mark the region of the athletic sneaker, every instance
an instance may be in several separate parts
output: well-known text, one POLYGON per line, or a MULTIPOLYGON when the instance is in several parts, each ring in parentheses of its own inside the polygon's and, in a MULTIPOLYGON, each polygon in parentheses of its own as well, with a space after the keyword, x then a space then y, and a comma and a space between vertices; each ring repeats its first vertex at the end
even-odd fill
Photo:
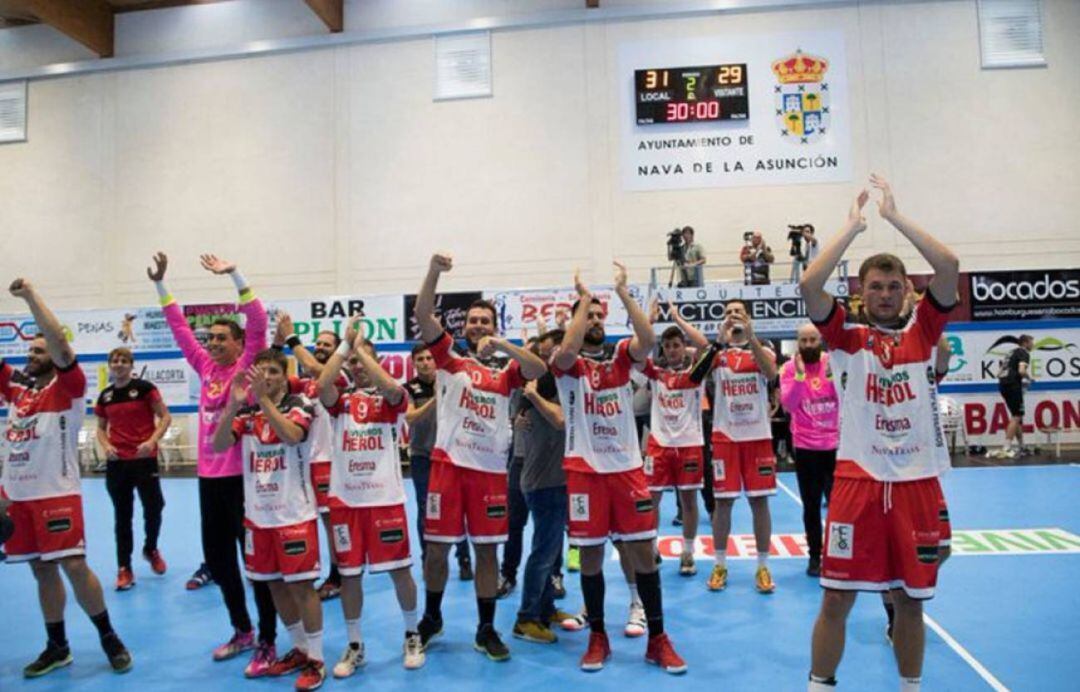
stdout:
POLYGON ((422 647, 425 651, 431 641, 442 634, 443 630, 443 622, 441 618, 436 620, 424 614, 418 625, 418 631, 420 635, 422 647))
POLYGON ((115 632, 110 632, 101 639, 102 647, 106 654, 112 668, 115 673, 127 673, 133 666, 133 658, 118 636, 115 632))
POLYGON ((57 669, 70 665, 73 661, 69 646, 56 647, 50 643, 36 660, 24 667, 23 671, 25 678, 34 678, 42 676, 57 669))
POLYGON ((575 546, 571 546, 567 552, 566 567, 568 572, 580 572, 580 552, 579 548, 575 546))
POLYGON ((472 567, 470 558, 466 557, 459 561, 459 581, 472 581, 474 578, 474 573, 472 567))
POLYGON ((726 589, 728 571, 726 566, 714 565, 707 583, 707 588, 711 591, 720 591, 726 589))
POLYGON ((559 622, 560 627, 564 630, 574 632, 583 630, 588 624, 585 613, 584 612, 574 615, 569 615, 559 622))
POLYGON ((553 631, 548 627, 534 620, 518 620, 513 627, 512 634, 516 638, 535 643, 546 644, 552 644, 557 641, 557 637, 553 631))
POLYGON ((566 591, 562 575, 554 574, 551 577, 554 599, 559 600, 565 598, 567 592, 566 591))
POLYGON ((304 665, 295 683, 295 689, 301 692, 309 692, 317 689, 322 686, 326 676, 326 670, 324 662, 311 659, 308 659, 304 665))
POLYGON ((204 562, 192 575, 186 583, 186 590, 196 590, 212 582, 213 580, 211 573, 204 562))
POLYGON ((755 575, 755 587, 757 591, 763 594, 772 594, 775 590, 775 584, 772 579, 771 574, 767 566, 763 565, 757 568, 755 575))
POLYGON ((423 667, 426 661, 426 657, 419 633, 415 632, 406 633, 405 641, 403 647, 404 654, 403 659, 403 665, 405 669, 411 670, 415 670, 423 667))
POLYGON ((647 620, 643 605, 636 603, 631 603, 627 623, 624 629, 624 636, 633 638, 640 637, 645 634, 647 627, 647 620))
POLYGON ((296 648, 292 648, 282 657, 276 660, 271 665, 266 675, 275 677, 282 676, 303 669, 309 660, 305 653, 296 648))
POLYGON ((697 571, 693 555, 690 553, 683 553, 680 558, 679 574, 682 576, 692 576, 696 575, 697 571))
POLYGON ((806 572, 807 575, 813 577, 820 577, 821 565, 820 558, 810 558, 806 572))
POLYGON ((130 568, 126 567, 119 567, 115 588, 118 591, 125 591, 131 589, 135 584, 134 576, 130 568))
POLYGON ((336 598, 340 595, 340 583, 332 581, 328 576, 316 589, 320 601, 330 600, 336 598))
POLYGON ((162 575, 166 573, 167 569, 167 564, 161 555, 159 549, 148 550, 144 548, 142 552, 143 557, 151 566, 153 572, 158 575, 162 575))
POLYGON ((362 642, 357 645, 350 643, 345 649, 332 671, 335 678, 346 678, 351 676, 355 673, 357 669, 366 665, 365 650, 364 644, 362 642))
POLYGON ((256 645, 254 631, 242 632, 237 630, 229 641, 216 648, 213 652, 213 660, 218 661, 224 661, 235 657, 241 653, 248 650, 254 649, 256 645))
POLYGON ((253 655, 249 662, 245 668, 244 673, 245 677, 250 678, 255 678, 267 676, 271 666, 277 657, 276 652, 276 647, 272 644, 260 641, 257 646, 253 655))
POLYGON ((606 633, 596 632, 591 632, 587 650, 580 661, 580 667, 583 671, 590 672, 600 671, 604 666, 605 661, 611 656, 611 650, 608 638, 606 633))
POLYGON ((666 672, 673 674, 681 674, 687 672, 687 666, 685 662, 675 651, 671 642, 666 633, 662 633, 649 639, 645 659, 647 663, 657 665, 666 672))
POLYGON ((501 639, 498 633, 491 624, 480 625, 477 631, 474 643, 474 647, 477 651, 486 655, 490 660, 498 662, 507 661, 510 657, 510 652, 501 639))
POLYGON ((498 577, 498 583, 496 595, 496 599, 503 599, 510 595, 516 588, 516 582, 501 575, 498 577))

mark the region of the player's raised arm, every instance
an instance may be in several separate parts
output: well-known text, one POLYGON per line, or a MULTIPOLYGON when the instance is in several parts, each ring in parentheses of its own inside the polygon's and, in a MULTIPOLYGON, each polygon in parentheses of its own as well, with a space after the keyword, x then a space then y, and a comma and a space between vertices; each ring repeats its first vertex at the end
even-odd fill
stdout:
POLYGON ((649 356, 655 346, 656 337, 648 316, 630 293, 627 284, 627 271, 624 265, 617 261, 613 263, 616 268, 615 277, 615 291, 627 310, 634 333, 629 345, 629 352, 634 361, 642 362, 649 356))
POLYGON ((239 369, 234 377, 230 386, 230 396, 222 412, 217 425, 213 433, 211 441, 214 451, 220 453, 226 451, 237 442, 238 438, 234 430, 234 422, 237 414, 247 401, 250 381, 248 372, 239 369))
POLYGON ((934 275, 929 284, 929 289, 938 305, 951 308, 956 302, 959 277, 959 259, 950 249, 927 232, 916 223, 898 211, 891 188, 887 180, 876 174, 872 174, 870 179, 872 187, 882 191, 882 198, 878 203, 880 215, 891 224, 910 241, 934 270, 934 275))
POLYGON ((235 262, 231 262, 211 254, 207 253, 200 256, 200 262, 203 268, 217 275, 229 275, 238 292, 239 310, 245 317, 244 351, 241 361, 244 366, 253 362, 255 356, 267 347, 266 336, 268 325, 268 315, 262 303, 255 295, 247 280, 240 272, 235 262))
POLYGON ((568 326, 561 344, 556 352, 553 363, 559 368, 565 370, 573 366, 583 345, 588 325, 588 312, 593 300, 592 295, 582 281, 580 276, 580 272, 576 272, 574 278, 575 288, 578 295, 577 304, 568 326))
POLYGON ((479 341, 476 354, 482 358, 487 358, 500 351, 520 364, 522 377, 527 380, 533 380, 539 378, 547 371, 547 367, 543 360, 529 350, 515 345, 503 338, 486 336, 479 341))
POLYGON ((297 361, 305 371, 318 378, 325 366, 302 343, 295 333, 293 321, 288 313, 280 310, 277 313, 277 325, 275 330, 274 345, 277 349, 284 345, 288 345, 297 361))
POLYGON ((341 394, 336 384, 337 379, 346 360, 352 351, 354 342, 361 331, 360 314, 351 318, 344 337, 336 350, 322 367, 317 382, 320 402, 326 407, 330 407, 336 404, 341 394))
POLYGON ((817 322, 828 317, 833 304, 833 298, 824 289, 826 283, 855 237, 866 229, 866 221, 862 214, 862 210, 869 197, 868 191, 862 190, 852 203, 848 215, 839 231, 821 250, 818 256, 804 271, 799 283, 802 297, 806 304, 809 317, 817 322))
POLYGON ((364 336, 359 331, 354 340, 354 351, 361 365, 373 383, 383 394, 387 402, 392 406, 397 406, 405 395, 405 391, 399 383, 385 371, 377 359, 364 346, 364 336))
POLYGON ((450 271, 453 265, 452 258, 448 253, 436 253, 431 258, 429 268, 417 297, 414 312, 421 333, 421 337, 426 343, 430 343, 439 338, 443 331, 443 327, 435 315, 435 304, 437 284, 441 273, 450 271))
POLYGON ((67 368, 75 359, 75 353, 68 343, 60 322, 43 301, 29 281, 23 278, 17 278, 10 285, 9 290, 12 295, 25 301, 34 319, 44 338, 49 355, 54 364, 61 369, 67 368))
POLYGON ((692 324, 683 318, 679 311, 677 306, 669 299, 668 304, 670 314, 674 322, 684 333, 691 344, 699 349, 708 349, 710 345, 708 338, 692 324))

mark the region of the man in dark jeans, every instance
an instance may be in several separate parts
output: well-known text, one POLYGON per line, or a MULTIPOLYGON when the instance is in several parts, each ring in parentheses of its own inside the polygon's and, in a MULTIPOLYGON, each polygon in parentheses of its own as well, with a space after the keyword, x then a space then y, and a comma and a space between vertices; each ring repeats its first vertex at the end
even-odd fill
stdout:
POLYGON ((107 459, 106 486, 114 506, 118 569, 116 590, 129 590, 135 583, 132 567, 134 495, 137 491, 143 508, 145 533, 142 554, 156 574, 165 574, 166 564, 157 547, 165 502, 162 494, 158 466, 158 442, 171 425, 171 417, 158 389, 149 381, 132 377, 134 360, 131 350, 120 347, 112 350, 107 359, 112 382, 99 396, 94 412, 98 422, 97 437, 107 459))
MULTIPOLYGON (((533 521, 532 544, 524 572, 521 604, 513 631, 516 638, 539 643, 551 643, 557 640, 550 627, 551 622, 573 621, 571 616, 555 608, 556 584, 553 578, 559 570, 568 515, 568 500, 565 475, 562 468, 564 448, 563 418, 554 378, 548 373, 536 381, 527 383, 523 390, 522 414, 526 420, 522 437, 524 452, 520 472, 520 490, 533 521)), ((557 344, 561 342, 562 330, 557 330, 541 336, 538 346, 539 355, 546 361, 557 344)))
POLYGON ((520 565, 523 549, 523 534, 529 518, 529 510, 521 488, 521 477, 526 445, 525 440, 528 423, 523 410, 524 399, 519 392, 512 397, 513 425, 513 437, 507 475, 508 489, 507 498, 509 526, 508 538, 503 547, 503 557, 500 567, 499 582, 496 597, 500 599, 507 597, 516 587, 517 572, 520 565))
MULTIPOLYGON (((405 417, 409 428, 410 473, 414 486, 417 505, 417 534, 421 547, 421 563, 425 552, 423 525, 426 507, 431 451, 436 437, 435 366, 434 358, 426 345, 421 342, 412 347, 413 364, 418 375, 405 384, 410 397, 410 403, 405 417)), ((455 551, 459 566, 459 576, 462 581, 473 580, 473 574, 467 540, 456 545, 455 551)))

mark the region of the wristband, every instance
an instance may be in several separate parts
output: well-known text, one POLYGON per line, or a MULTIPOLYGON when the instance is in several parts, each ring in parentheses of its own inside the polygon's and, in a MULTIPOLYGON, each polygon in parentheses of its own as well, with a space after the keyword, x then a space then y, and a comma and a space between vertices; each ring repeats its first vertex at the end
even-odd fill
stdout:
POLYGON ((796 371, 793 379, 797 382, 804 382, 806 378, 805 372, 801 373, 796 371))
POLYGON ((238 268, 229 273, 229 274, 238 292, 242 294, 250 289, 245 279, 238 268))
POLYGON ((168 305, 173 302, 173 298, 162 281, 155 281, 154 285, 159 297, 159 301, 162 306, 168 305))
POLYGON ((302 343, 299 337, 294 334, 290 334, 285 340, 285 342, 291 349, 295 349, 302 346, 302 343))
POLYGON ((284 350, 283 346, 281 345, 275 344, 271 344, 270 349, 271 349, 278 352, 283 352, 284 350))
POLYGON ((345 340, 342 340, 341 344, 338 347, 335 352, 343 358, 347 358, 350 354, 352 349, 351 345, 345 340))

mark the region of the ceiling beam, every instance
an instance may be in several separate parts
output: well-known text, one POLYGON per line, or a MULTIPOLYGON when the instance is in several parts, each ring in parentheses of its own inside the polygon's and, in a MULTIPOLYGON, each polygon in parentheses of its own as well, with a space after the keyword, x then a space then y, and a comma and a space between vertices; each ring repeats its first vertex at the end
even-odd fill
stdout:
POLYGON ((306 3, 327 26, 332 33, 339 33, 343 31, 344 25, 344 0, 305 0, 306 3))
POLYGON ((88 48, 102 58, 112 57, 114 50, 114 23, 112 7, 104 0, 19 0, 7 4, 16 6, 88 48))

